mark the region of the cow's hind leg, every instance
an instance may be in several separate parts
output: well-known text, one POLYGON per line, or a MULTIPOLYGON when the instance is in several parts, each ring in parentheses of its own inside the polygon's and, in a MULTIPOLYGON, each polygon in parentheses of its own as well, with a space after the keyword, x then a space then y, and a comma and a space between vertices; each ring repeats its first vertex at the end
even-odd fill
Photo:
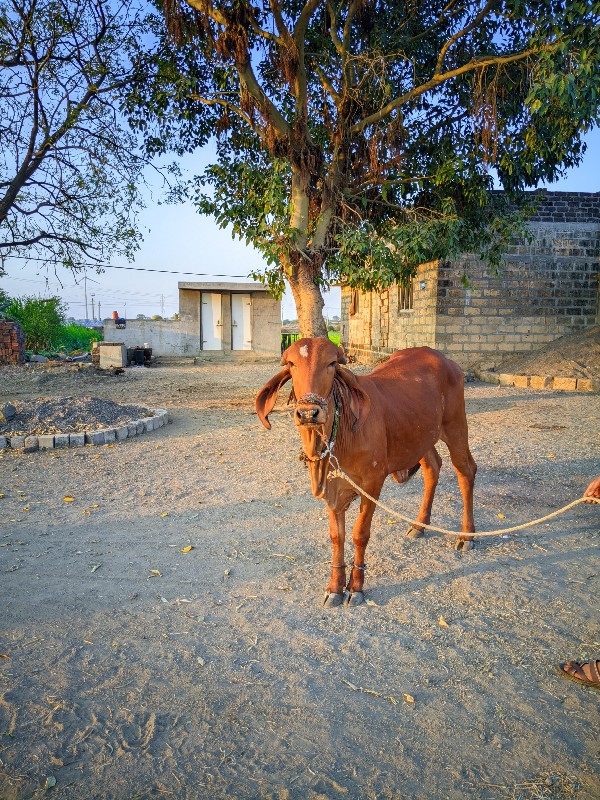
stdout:
MULTIPOLYGON (((418 523, 430 524, 432 505, 439 477, 442 460, 434 446, 419 462, 422 469, 424 482, 424 491, 421 506, 416 521, 418 523)), ((406 532, 406 537, 414 539, 421 537, 424 533, 424 529, 417 524, 410 527, 406 532)))
MULTIPOLYGON (((473 494, 475 478, 477 467, 468 446, 468 432, 466 418, 463 413, 462 418, 456 424, 445 429, 441 437, 447 444, 453 466, 456 472, 459 486, 463 501, 463 513, 461 531, 465 533, 471 533, 475 532, 473 512, 473 494)), ((466 535, 457 538, 453 548, 464 552, 474 547, 474 537, 466 535)))

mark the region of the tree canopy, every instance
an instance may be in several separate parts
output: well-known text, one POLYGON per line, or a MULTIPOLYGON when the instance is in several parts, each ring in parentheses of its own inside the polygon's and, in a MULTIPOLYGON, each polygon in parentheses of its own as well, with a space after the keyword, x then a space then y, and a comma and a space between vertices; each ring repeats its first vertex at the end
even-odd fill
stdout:
POLYGON ((139 0, 0 0, 0 257, 20 254, 77 268, 82 263, 101 263, 115 251, 131 256, 140 240, 135 225, 144 162, 139 144, 121 112, 125 96, 136 83, 146 79, 153 54, 149 32, 148 6, 139 0))
POLYGON ((555 178, 582 159, 584 133, 599 122, 600 6, 583 0, 405 0, 266 0, 260 5, 243 0, 163 0, 172 49, 159 70, 159 81, 132 93, 130 111, 140 127, 157 120, 160 128, 147 140, 151 152, 192 150, 216 136, 217 160, 189 187, 198 209, 261 250, 269 266, 261 278, 276 292, 287 282, 293 291, 303 335, 324 335, 322 287, 336 280, 371 290, 409 277, 420 262, 475 251, 497 265, 504 245, 520 216, 513 211, 520 191, 555 178), (504 193, 493 193, 495 173, 504 193))

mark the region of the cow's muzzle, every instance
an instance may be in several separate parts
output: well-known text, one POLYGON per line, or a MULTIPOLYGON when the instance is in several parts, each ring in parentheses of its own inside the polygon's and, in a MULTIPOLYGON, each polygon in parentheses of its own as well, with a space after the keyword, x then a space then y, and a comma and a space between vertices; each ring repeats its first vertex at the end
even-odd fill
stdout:
POLYGON ((296 425, 317 425, 325 423, 328 406, 328 401, 323 397, 314 393, 308 393, 298 398, 295 409, 294 418, 296 425))
POLYGON ((297 425, 313 425, 322 424, 324 421, 324 414, 321 408, 313 406, 304 406, 300 407, 296 407, 294 417, 297 425))

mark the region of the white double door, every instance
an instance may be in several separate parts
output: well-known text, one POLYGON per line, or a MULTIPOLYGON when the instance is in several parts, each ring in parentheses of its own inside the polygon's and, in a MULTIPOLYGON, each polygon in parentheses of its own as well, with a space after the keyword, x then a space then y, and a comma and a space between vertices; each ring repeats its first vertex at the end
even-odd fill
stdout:
MULTIPOLYGON (((223 301, 226 296, 220 294, 202 292, 201 303, 202 349, 212 351, 223 350, 223 301)), ((251 315, 251 299, 250 294, 233 294, 231 300, 232 350, 250 350, 252 346, 251 315)))

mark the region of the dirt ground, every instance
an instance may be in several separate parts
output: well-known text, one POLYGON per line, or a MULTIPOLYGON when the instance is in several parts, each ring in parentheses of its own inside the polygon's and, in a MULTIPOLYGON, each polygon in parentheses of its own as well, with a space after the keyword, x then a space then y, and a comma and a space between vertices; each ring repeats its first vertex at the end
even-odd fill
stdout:
POLYGON ((542 349, 520 354, 496 354, 493 358, 485 360, 494 365, 496 371, 517 374, 548 375, 554 377, 572 377, 590 379, 600 379, 600 326, 593 326, 579 333, 564 336, 546 345, 542 349))
MULTIPOLYGON (((277 369, 277 364, 197 364, 184 360, 115 375, 36 368, 0 368, 0 394, 13 402, 40 397, 94 397, 169 409, 173 423, 145 436, 106 446, 29 454, 3 450, 0 459, 0 799, 54 797, 63 800, 148 800, 156 798, 275 798, 279 800, 495 799, 552 800, 598 798, 598 693, 563 680, 553 669, 558 662, 600 655, 597 609, 599 507, 582 504, 558 519, 510 537, 481 539, 474 551, 458 555, 441 536, 430 534, 416 541, 403 537, 405 526, 378 510, 367 560, 367 606, 326 610, 321 604, 331 556, 324 505, 312 497, 296 433, 283 404, 272 413, 273 430, 265 431, 251 410, 254 394, 277 369)), ((466 389, 472 451, 479 466, 475 493, 476 523, 482 531, 538 518, 580 496, 599 469, 600 396, 499 387, 473 382, 466 389)), ((439 447, 444 461, 432 522, 455 529, 460 521, 460 496, 445 447, 439 447)), ((410 517, 418 508, 422 484, 419 476, 403 486, 387 482, 382 500, 410 517)))

